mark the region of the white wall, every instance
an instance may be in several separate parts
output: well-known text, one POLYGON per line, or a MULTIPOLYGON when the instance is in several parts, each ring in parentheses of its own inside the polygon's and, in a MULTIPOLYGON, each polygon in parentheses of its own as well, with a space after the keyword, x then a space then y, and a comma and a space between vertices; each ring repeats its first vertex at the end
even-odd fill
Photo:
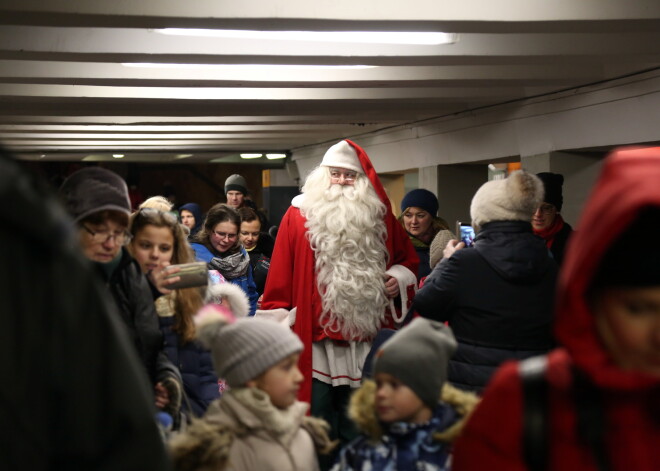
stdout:
MULTIPOLYGON (((346 136, 365 148, 378 172, 399 172, 411 169, 421 169, 419 186, 431 189, 433 178, 429 168, 481 162, 516 161, 565 175, 565 208, 563 212, 568 221, 574 224, 599 168, 598 164, 607 149, 616 146, 660 142, 660 70, 583 88, 439 119, 418 125, 404 126, 358 136, 346 136), (575 151, 600 149, 602 153, 585 157, 575 151), (540 156, 547 156, 546 163, 532 164, 540 156)), ((294 150, 292 157, 298 167, 302 180, 320 162, 325 151, 332 143, 294 150)))

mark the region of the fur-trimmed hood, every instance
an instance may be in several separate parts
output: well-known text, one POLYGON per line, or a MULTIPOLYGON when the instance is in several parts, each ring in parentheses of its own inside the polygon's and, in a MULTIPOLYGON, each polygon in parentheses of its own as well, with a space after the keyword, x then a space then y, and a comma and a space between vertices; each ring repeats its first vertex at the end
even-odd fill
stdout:
MULTIPOLYGON (((376 383, 372 380, 365 380, 362 386, 352 395, 348 410, 348 414, 360 431, 375 441, 380 439, 384 432, 381 424, 377 417, 375 405, 376 383)), ((445 382, 441 393, 440 400, 453 407, 461 418, 444 431, 434 434, 434 440, 450 443, 457 438, 470 415, 480 400, 475 394, 458 389, 445 382)))

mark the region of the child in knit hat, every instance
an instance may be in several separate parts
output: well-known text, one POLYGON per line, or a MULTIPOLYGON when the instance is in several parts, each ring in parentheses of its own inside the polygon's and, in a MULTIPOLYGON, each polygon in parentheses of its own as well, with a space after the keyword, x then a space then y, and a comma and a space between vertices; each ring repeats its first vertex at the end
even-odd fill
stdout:
POLYGON ((211 404, 203 419, 194 422, 188 430, 171 441, 171 448, 176 469, 181 470, 203 469, 244 471, 319 470, 316 452, 327 453, 333 446, 327 435, 327 424, 321 420, 306 416, 308 404, 296 400, 303 377, 298 367, 298 359, 304 345, 289 328, 271 320, 255 318, 234 319, 228 299, 223 298, 222 305, 212 304, 201 310, 196 321, 200 341, 210 348, 218 377, 226 379, 229 388, 220 399, 211 404))
POLYGON ((361 388, 353 395, 349 409, 350 416, 363 434, 342 449, 332 471, 401 470, 425 469, 450 470, 451 443, 457 436, 465 420, 478 401, 475 395, 457 390, 446 383, 449 358, 456 349, 456 342, 450 328, 441 323, 422 318, 417 318, 385 341, 375 354, 373 366, 374 379, 365 381, 361 388))

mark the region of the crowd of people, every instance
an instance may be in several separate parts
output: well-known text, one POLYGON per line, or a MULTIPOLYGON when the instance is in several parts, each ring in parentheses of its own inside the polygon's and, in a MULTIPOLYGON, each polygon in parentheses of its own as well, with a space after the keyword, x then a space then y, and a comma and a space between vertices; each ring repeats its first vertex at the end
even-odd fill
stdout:
POLYGON ((414 189, 403 196, 398 219, 366 151, 350 139, 329 147, 319 166, 312 171, 273 234, 265 213, 250 205, 246 180, 240 175, 229 175, 224 186, 226 201, 204 210, 194 202, 176 208, 163 196, 150 197, 133 212, 126 183, 119 175, 95 165, 72 173, 53 196, 6 155, 1 159, 0 189, 38 219, 18 219, 8 207, 0 213, 3 258, 18 257, 43 269, 35 281, 25 272, 3 270, 3 312, 12 313, 0 344, 7 349, 11 381, 0 407, 0 460, 16 468, 29 463, 33 469, 60 466, 89 469, 266 470, 413 470, 654 469, 660 454, 660 291, 660 251, 649 242, 660 227, 660 148, 622 150, 609 155, 583 212, 576 232, 561 218, 563 175, 517 170, 504 179, 485 182, 473 196, 469 210, 476 237, 469 248, 439 214, 439 199, 427 189, 414 189), (43 400, 27 402, 40 378, 43 400))

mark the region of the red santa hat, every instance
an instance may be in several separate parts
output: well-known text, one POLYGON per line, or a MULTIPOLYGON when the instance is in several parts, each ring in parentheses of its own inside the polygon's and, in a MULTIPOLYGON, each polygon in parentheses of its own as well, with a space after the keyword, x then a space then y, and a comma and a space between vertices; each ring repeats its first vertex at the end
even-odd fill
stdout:
POLYGON ((349 141, 343 140, 329 148, 324 155, 321 166, 332 167, 336 167, 356 171, 354 172, 364 173, 364 172, 356 151, 349 143, 349 141))

